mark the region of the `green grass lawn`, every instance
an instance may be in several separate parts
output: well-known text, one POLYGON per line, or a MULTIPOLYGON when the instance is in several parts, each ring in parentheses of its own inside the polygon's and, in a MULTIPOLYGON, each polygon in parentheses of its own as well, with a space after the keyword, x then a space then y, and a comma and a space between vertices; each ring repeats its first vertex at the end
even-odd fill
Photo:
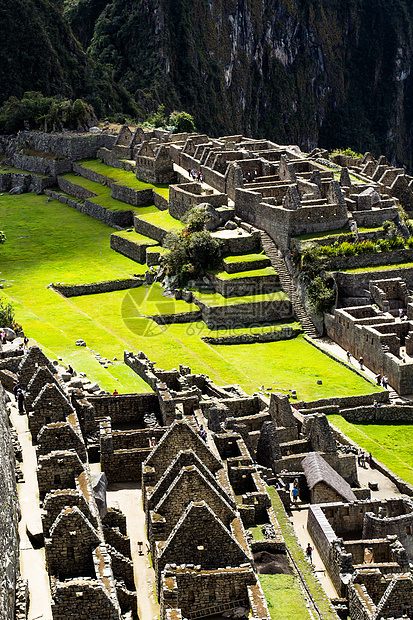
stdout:
MULTIPOLYGON (((337 617, 328 598, 316 576, 312 567, 305 557, 304 551, 297 539, 294 529, 288 517, 281 500, 276 490, 272 487, 266 487, 271 499, 272 505, 279 525, 286 544, 294 560, 298 566, 317 605, 322 615, 323 620, 336 620, 337 617)), ((293 612, 290 616, 286 610, 284 619, 296 618, 293 612)))
MULTIPOLYGON (((340 229, 330 230, 317 233, 309 233, 301 235, 294 236, 293 238, 299 240, 306 240, 332 238, 339 236, 346 235, 351 236, 354 234, 346 228, 342 228, 340 229)), ((367 232, 371 232, 375 231, 382 230, 382 227, 373 227, 369 228, 363 227, 359 227, 358 230, 359 233, 367 232)))
MULTIPOLYGON (((351 395, 371 392, 374 388, 360 377, 321 353, 300 337, 292 341, 236 346, 211 346, 201 340, 202 335, 211 333, 203 322, 158 326, 147 315, 192 311, 196 306, 162 296, 159 285, 96 295, 66 299, 47 287, 52 282, 76 284, 130 277, 146 268, 109 249, 109 239, 114 230, 103 223, 53 200, 48 203, 45 196, 32 193, 18 196, 0 196, 1 224, 7 236, 6 244, 0 246, 1 277, 6 279, 4 292, 15 304, 17 320, 22 323, 28 335, 38 341, 52 358, 60 356, 77 370, 86 372, 108 390, 131 391, 148 391, 148 386, 123 363, 117 362, 107 370, 99 365, 88 350, 74 345, 76 339, 83 338, 91 349, 110 359, 123 360, 123 350, 143 351, 162 368, 170 369, 181 363, 188 365, 196 372, 208 374, 219 384, 238 383, 251 394, 263 384, 278 389, 297 389, 299 399, 312 399, 335 395, 351 395), (321 377, 323 385, 316 385, 321 377)), ((261 297, 267 300, 281 295, 277 293, 261 297)), ((239 298, 236 302, 249 301, 249 298, 239 298)), ((212 296, 212 301, 217 304, 217 296, 212 296)))
POLYGON ((272 575, 268 574, 260 574, 258 577, 267 602, 269 612, 272 620, 312 620, 312 617, 308 611, 301 587, 297 577, 294 575, 276 574, 272 575))
POLYGON ((330 415, 328 419, 333 424, 341 430, 351 439, 361 446, 365 451, 370 452, 376 458, 407 482, 413 484, 413 425, 395 424, 396 425, 358 424, 356 425, 346 421, 343 417, 336 415, 330 415))
POLYGON ((89 159, 76 162, 87 169, 88 169, 98 173, 113 181, 136 190, 152 189, 157 193, 168 199, 169 197, 169 185, 165 184, 153 184, 138 180, 134 172, 112 167, 104 163, 97 159, 89 159))

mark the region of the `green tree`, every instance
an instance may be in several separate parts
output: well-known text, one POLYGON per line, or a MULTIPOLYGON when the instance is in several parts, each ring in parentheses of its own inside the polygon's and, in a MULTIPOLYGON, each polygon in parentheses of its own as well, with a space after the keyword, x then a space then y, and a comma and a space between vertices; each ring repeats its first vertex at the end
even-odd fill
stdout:
POLYGON ((188 133, 193 132, 196 130, 193 116, 186 112, 182 111, 175 111, 170 114, 169 119, 169 125, 174 127, 174 133, 188 133))

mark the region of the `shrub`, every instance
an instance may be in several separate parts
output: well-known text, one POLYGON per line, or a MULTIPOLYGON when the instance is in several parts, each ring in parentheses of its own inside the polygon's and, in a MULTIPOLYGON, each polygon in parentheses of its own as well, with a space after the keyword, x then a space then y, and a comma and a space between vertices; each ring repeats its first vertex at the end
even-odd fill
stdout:
POLYGON ((335 298, 336 294, 334 288, 334 281, 330 278, 324 278, 320 275, 318 275, 312 279, 308 286, 308 293, 311 303, 318 312, 326 312, 330 311, 335 302, 335 298))
POLYGON ((206 222, 208 218, 208 215, 203 207, 193 209, 186 214, 184 221, 186 224, 186 230, 190 232, 198 232, 203 230, 206 222))
POLYGON ((0 297, 0 326, 3 327, 14 328, 15 324, 15 314, 13 306, 11 303, 0 297))

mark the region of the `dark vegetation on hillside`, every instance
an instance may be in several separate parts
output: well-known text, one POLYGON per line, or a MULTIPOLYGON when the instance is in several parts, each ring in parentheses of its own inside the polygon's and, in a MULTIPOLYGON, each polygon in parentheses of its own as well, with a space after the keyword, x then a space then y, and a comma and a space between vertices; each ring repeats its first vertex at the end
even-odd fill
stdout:
POLYGON ((26 90, 41 90, 45 95, 60 94, 73 99, 83 97, 95 107, 97 115, 102 117, 122 108, 142 120, 164 103, 167 115, 175 109, 184 109, 193 115, 198 129, 212 135, 236 133, 269 138, 280 143, 297 143, 307 151, 318 145, 329 148, 350 146, 358 151, 372 150, 376 156, 383 152, 392 162, 413 167, 412 133, 413 127, 413 76, 409 73, 413 58, 413 4, 404 0, 215 0, 211 2, 204 0, 3 0, 0 10, 3 38, 1 49, 0 86, 2 101, 13 95, 20 97, 26 90), (131 105, 126 90, 136 103, 131 105))

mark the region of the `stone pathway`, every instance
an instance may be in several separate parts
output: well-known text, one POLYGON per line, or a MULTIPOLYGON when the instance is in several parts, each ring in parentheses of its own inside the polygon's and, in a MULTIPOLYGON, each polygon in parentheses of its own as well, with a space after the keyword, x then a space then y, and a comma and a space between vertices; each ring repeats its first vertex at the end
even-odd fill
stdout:
MULTIPOLYGON (((132 557, 134 568, 134 577, 138 600, 138 614, 140 620, 157 620, 160 612, 156 596, 155 579, 155 573, 151 565, 145 526, 145 517, 142 505, 142 493, 140 483, 112 483, 108 485, 107 496, 107 507, 117 507, 125 514, 127 522, 127 532, 130 538, 132 557), (142 541, 142 555, 139 555, 138 541, 142 541)), ((100 471, 100 463, 91 464, 92 477, 100 471)))
MULTIPOLYGON (((26 532, 26 523, 37 523, 41 526, 41 518, 36 470, 37 463, 35 449, 31 441, 31 435, 28 428, 27 416, 19 416, 17 409, 13 404, 11 408, 11 421, 17 431, 20 443, 22 447, 23 461, 21 467, 24 477, 24 482, 17 485, 22 517, 19 524, 20 546, 20 565, 22 577, 28 580, 30 596, 30 604, 28 620, 52 620, 50 584, 45 564, 45 552, 44 548, 34 550, 26 532)), ((13 403, 15 398, 11 395, 13 403)))
POLYGON ((290 518, 298 539, 304 551, 304 553, 309 541, 313 549, 312 559, 316 574, 324 590, 329 598, 337 598, 338 595, 333 584, 327 574, 325 567, 307 530, 307 522, 308 510, 307 508, 299 510, 294 510, 290 518))

